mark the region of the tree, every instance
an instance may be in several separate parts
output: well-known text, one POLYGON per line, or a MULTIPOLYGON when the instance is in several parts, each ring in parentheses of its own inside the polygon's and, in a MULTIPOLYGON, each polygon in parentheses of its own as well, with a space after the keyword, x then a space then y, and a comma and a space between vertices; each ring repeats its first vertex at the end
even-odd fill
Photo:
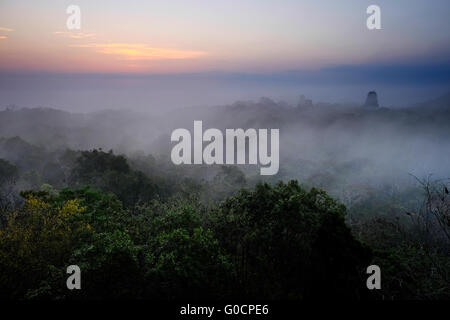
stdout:
POLYGON ((237 195, 226 200, 212 217, 212 224, 220 243, 232 256, 238 287, 234 290, 239 291, 247 297, 272 298, 306 298, 330 296, 334 298, 359 297, 366 290, 362 277, 371 258, 371 251, 355 239, 344 221, 346 210, 344 206, 331 198, 323 191, 314 188, 307 192, 295 180, 285 184, 281 182, 274 186, 263 183, 256 186, 254 191, 243 190, 237 195))
POLYGON ((198 203, 184 200, 173 200, 169 203, 165 204, 156 201, 142 208, 140 213, 133 216, 133 222, 130 231, 135 242, 143 247, 146 264, 146 290, 143 296, 158 299, 183 299, 188 297, 192 300, 217 299, 229 295, 227 282, 232 280, 231 274, 232 270, 229 258, 223 251, 211 228, 206 226, 202 212, 198 203))
POLYGON ((81 229, 87 229, 88 225, 72 219, 75 215, 81 214, 86 210, 77 199, 68 200, 60 204, 50 201, 48 194, 44 192, 39 193, 33 192, 24 193, 26 201, 22 208, 9 212, 6 219, 6 224, 0 231, 0 282, 0 296, 10 298, 23 298, 29 293, 48 285, 49 272, 57 266, 64 266, 71 254, 71 249, 77 241, 77 236, 81 229))
POLYGON ((110 151, 106 153, 100 150, 94 150, 92 151, 83 151, 77 160, 71 174, 70 181, 71 186, 79 187, 85 185, 92 185, 106 192, 112 192, 122 201, 125 206, 133 209, 135 205, 141 202, 145 202, 158 197, 159 189, 150 179, 141 172, 132 170, 129 166, 125 157, 121 155, 115 155, 110 151))
MULTIPOLYGON (((7 210, 11 208, 15 201, 15 185, 18 178, 18 172, 17 167, 11 164, 7 161, 3 159, 0 159, 0 216, 3 220, 3 215, 7 210)), ((5 221, 0 220, 0 223, 5 221)))

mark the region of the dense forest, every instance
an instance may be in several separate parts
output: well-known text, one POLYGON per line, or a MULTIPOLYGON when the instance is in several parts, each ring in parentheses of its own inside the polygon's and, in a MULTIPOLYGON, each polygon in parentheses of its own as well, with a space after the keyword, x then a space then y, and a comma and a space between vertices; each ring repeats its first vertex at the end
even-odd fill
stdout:
POLYGON ((450 110, 447 95, 437 100, 403 109, 366 110, 359 106, 317 104, 310 109, 264 98, 257 102, 238 102, 230 106, 186 109, 170 115, 144 115, 129 111, 106 111, 89 114, 76 114, 53 109, 9 107, 0 112, 0 299, 75 299, 142 298, 163 300, 286 299, 292 300, 321 298, 375 300, 424 299, 450 299, 450 154, 450 110), (204 165, 173 165, 169 159, 171 129, 191 126, 194 119, 203 119, 209 127, 280 128, 280 170, 277 175, 262 178, 254 166, 204 165), (66 267, 74 264, 82 270, 82 290, 68 290, 66 286, 66 267), (381 267, 382 289, 368 291, 366 267, 374 264, 381 267))

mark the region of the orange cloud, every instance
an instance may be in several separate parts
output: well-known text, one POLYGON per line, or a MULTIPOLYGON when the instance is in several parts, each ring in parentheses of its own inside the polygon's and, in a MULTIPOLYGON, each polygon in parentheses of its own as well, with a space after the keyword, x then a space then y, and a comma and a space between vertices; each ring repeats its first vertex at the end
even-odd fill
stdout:
POLYGON ((52 33, 58 35, 62 35, 75 39, 81 39, 93 37, 96 35, 93 33, 74 32, 72 32, 57 31, 52 33))
POLYGON ((71 47, 94 48, 96 52, 104 54, 113 55, 120 57, 127 60, 142 60, 165 59, 191 59, 206 55, 207 53, 202 51, 180 50, 164 48, 149 47, 145 44, 116 43, 115 43, 110 43, 106 44, 95 44, 75 45, 71 45, 71 47))
MULTIPOLYGON (((15 31, 13 29, 4 27, 0 27, 0 31, 9 32, 15 31)), ((5 35, 0 35, 0 40, 2 39, 6 39, 9 37, 5 35)))

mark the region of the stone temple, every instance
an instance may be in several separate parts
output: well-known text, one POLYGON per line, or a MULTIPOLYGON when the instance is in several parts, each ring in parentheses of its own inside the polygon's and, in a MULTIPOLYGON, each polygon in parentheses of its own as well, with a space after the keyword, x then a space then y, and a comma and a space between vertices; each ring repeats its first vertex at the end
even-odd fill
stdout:
POLYGON ((370 108, 375 108, 379 107, 377 95, 378 94, 374 91, 370 91, 367 96, 366 101, 364 105, 365 107, 370 108))

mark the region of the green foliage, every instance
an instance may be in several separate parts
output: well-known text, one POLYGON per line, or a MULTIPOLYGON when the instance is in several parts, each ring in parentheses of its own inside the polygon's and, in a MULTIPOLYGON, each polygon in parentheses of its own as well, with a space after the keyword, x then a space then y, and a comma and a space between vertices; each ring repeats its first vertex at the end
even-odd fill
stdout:
POLYGON ((211 230, 202 228, 199 212, 192 206, 181 202, 170 206, 155 202, 152 206, 144 207, 139 215, 132 216, 112 193, 106 194, 88 187, 75 190, 69 189, 61 190, 57 195, 42 191, 29 191, 21 193, 26 199, 25 207, 10 214, 7 226, 1 230, 0 253, 2 274, 0 280, 2 297, 15 298, 134 298, 143 297, 160 299, 186 297, 201 298, 214 297, 214 292, 224 294, 223 290, 216 291, 224 283, 230 266, 211 230), (64 269, 71 264, 78 264, 83 271, 83 291, 64 291, 64 269))
POLYGON ((4 159, 0 159, 0 224, 4 222, 4 214, 14 203, 15 199, 14 190, 14 186, 18 178, 18 171, 17 167, 13 165, 4 159))
POLYGON ((12 180, 13 179, 17 178, 18 174, 18 172, 17 167, 13 165, 7 161, 3 159, 0 159, 0 185, 2 185, 7 182, 12 180))
POLYGON ((9 212, 6 224, 0 231, 0 279, 0 297, 17 298, 26 296, 30 290, 35 294, 42 285, 48 286, 47 280, 50 272, 55 267, 61 267, 70 257, 72 248, 78 244, 78 235, 90 226, 81 221, 73 220, 75 216, 82 214, 86 208, 81 205, 78 199, 69 200, 62 203, 51 202, 49 195, 43 192, 37 193, 29 192, 24 194, 26 201, 23 207, 17 210, 9 212))
POLYGON ((70 179, 71 185, 80 186, 88 184, 100 188, 104 191, 113 193, 128 207, 132 207, 141 202, 146 202, 158 196, 158 187, 143 174, 142 172, 131 170, 124 156, 118 155, 114 155, 111 150, 107 153, 99 150, 81 152, 80 157, 76 159, 76 164, 72 171, 70 179))
POLYGON ((174 201, 168 204, 156 202, 140 209, 140 213, 133 217, 131 233, 136 242, 140 244, 145 250, 146 261, 150 261, 147 268, 147 274, 150 285, 147 294, 158 299, 166 298, 173 299, 180 299, 188 296, 193 299, 209 299, 221 297, 227 294, 226 287, 227 281, 230 277, 231 267, 228 257, 224 254, 212 230, 206 227, 202 218, 203 213, 196 208, 200 205, 184 201, 174 201))
POLYGON ((402 243, 388 250, 375 251, 374 263, 383 267, 383 291, 373 293, 377 299, 390 300, 408 299, 409 300, 450 300, 450 290, 449 286, 450 276, 450 258, 444 253, 425 247, 416 245, 412 243, 402 243))
POLYGON ((325 192, 315 189, 306 192, 295 180, 286 184, 280 183, 273 187, 266 184, 258 184, 253 192, 244 190, 237 195, 228 199, 219 207, 212 223, 223 247, 232 254, 238 284, 244 295, 262 298, 308 298, 327 295, 337 297, 358 297, 362 287, 361 276, 371 257, 370 251, 353 238, 349 228, 344 224, 345 207, 328 196, 325 192))
MULTIPOLYGON (((251 190, 241 188, 248 186, 246 176, 238 168, 231 166, 213 166, 205 167, 163 165, 164 161, 148 156, 137 156, 129 161, 123 156, 99 150, 46 154, 44 149, 32 147, 19 138, 0 139, 3 149, 31 152, 32 161, 17 159, 17 166, 0 158, 0 200, 9 205, 2 206, 0 230, 0 298, 19 299, 93 299, 116 298, 181 299, 197 300, 237 298, 286 299, 335 298, 358 299, 449 299, 449 263, 448 244, 442 241, 448 231, 448 190, 439 186, 438 190, 428 189, 428 202, 420 212, 411 210, 421 195, 417 187, 398 192, 388 186, 379 191, 365 185, 346 190, 346 201, 351 207, 349 218, 346 207, 317 188, 306 189, 294 181, 272 185, 260 183, 251 190), (380 265, 382 272, 382 290, 370 293, 365 286, 366 267, 371 264, 380 265), (72 264, 80 265, 82 272, 82 290, 66 290, 66 267, 72 264), (6 191, 16 195, 20 187, 32 188, 20 193, 24 200, 5 202, 6 191)), ((330 185, 330 179, 323 175, 323 183, 330 185)))

